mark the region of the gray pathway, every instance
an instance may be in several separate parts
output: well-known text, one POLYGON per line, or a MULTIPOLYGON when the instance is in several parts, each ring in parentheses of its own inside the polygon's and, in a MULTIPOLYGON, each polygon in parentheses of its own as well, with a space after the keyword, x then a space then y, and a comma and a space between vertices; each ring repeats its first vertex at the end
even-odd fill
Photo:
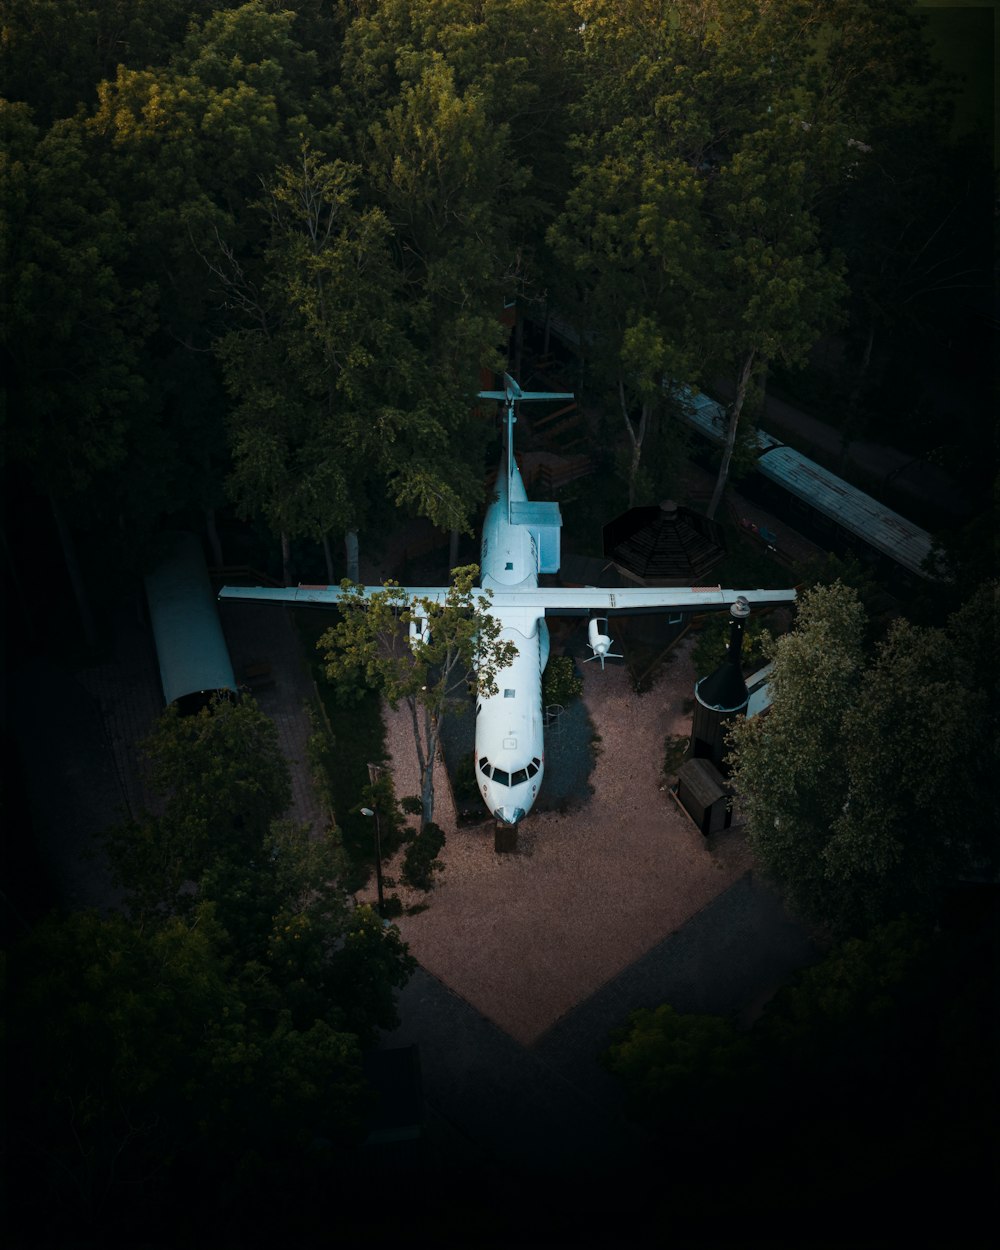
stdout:
POLYGON ((253 692, 259 707, 276 723, 281 751, 290 765, 293 795, 288 816, 319 831, 326 826, 327 819, 318 801, 312 784, 306 745, 312 729, 306 709, 313 705, 314 687, 290 614, 284 606, 225 601, 219 604, 222 625, 237 677, 252 664, 263 663, 270 667, 270 683, 253 692))
POLYGON ((383 1046, 419 1045, 433 1159, 441 1168, 496 1166, 538 1175, 572 1175, 628 1170, 641 1157, 646 1137, 623 1119, 620 1088, 597 1062, 610 1034, 635 1008, 668 1002, 681 1011, 735 1014, 771 994, 795 970, 818 956, 804 932, 789 920, 776 896, 747 874, 691 920, 563 1018, 530 1049, 516 1043, 428 973, 419 969, 399 997, 400 1027, 383 1037, 383 1046), (437 1129, 442 1123, 450 1129, 444 1136, 437 1129))

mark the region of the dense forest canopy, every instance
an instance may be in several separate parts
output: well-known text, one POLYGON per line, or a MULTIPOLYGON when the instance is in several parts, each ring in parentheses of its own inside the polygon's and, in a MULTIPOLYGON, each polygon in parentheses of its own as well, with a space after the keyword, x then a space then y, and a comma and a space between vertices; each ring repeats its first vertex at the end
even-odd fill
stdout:
MULTIPOLYGON (((725 378, 734 396, 711 514, 744 450, 767 384, 781 383, 851 439, 867 437, 947 468, 969 496, 971 515, 943 541, 955 578, 925 630, 898 623, 873 655, 862 654, 863 610, 842 588, 818 592, 778 656, 777 712, 769 733, 744 725, 739 762, 759 853, 807 916, 849 934, 908 908, 934 912, 942 880, 986 872, 983 840, 937 837, 957 777, 969 795, 987 796, 990 778, 967 745, 994 732, 995 713, 974 666, 991 644, 986 590, 995 550, 993 400, 984 368, 994 323, 991 150, 909 0, 1 0, 0 333, 4 379, 5 578, 22 627, 15 646, 71 650, 78 619, 88 648, 100 637, 99 599, 137 587, 164 528, 200 529, 217 564, 260 562, 286 578, 339 580, 357 548, 411 517, 470 535, 481 511, 490 424, 474 411, 482 376, 507 367, 506 307, 543 324, 555 312, 576 337, 579 396, 614 439, 628 501, 645 502, 670 443, 665 377, 708 389, 725 378), (833 666, 822 706, 799 694, 824 675, 817 653, 833 666), (932 737, 935 698, 952 709, 932 737), (814 641, 838 620, 837 648, 814 641)), ((394 994, 414 966, 396 932, 346 899, 338 847, 279 821, 290 785, 271 725, 249 702, 182 722, 169 711, 148 746, 161 807, 107 833, 106 844, 130 914, 51 916, 11 953, 6 1029, 14 1068, 30 1074, 14 1092, 20 1204, 55 1235, 108 1240, 155 1217, 179 1230, 177 1244, 256 1236, 257 1207, 286 1241, 309 1216, 358 1140, 367 1108, 361 1053, 395 1018, 394 994)), ((647 1108, 697 1120, 736 1077, 771 1093, 801 1048, 837 1025, 816 1070, 835 1070, 879 996, 887 950, 911 968, 902 984, 947 981, 952 939, 914 939, 904 924, 846 948, 806 991, 783 998, 756 1052, 716 1019, 645 1012, 611 1056, 647 1108)), ((954 1002, 952 1051, 932 1032, 903 1069, 917 1072, 937 1048, 959 1067, 986 981, 981 951, 954 1002)), ((774 1108, 752 1103, 744 1141, 774 1108)), ((357 1204, 347 1178, 330 1206, 357 1204)))
POLYGON ((57 534, 89 630, 86 573, 97 552, 131 574, 142 569, 153 533, 167 521, 203 524, 219 560, 218 509, 256 520, 282 544, 289 578, 292 542, 311 544, 331 577, 344 571, 330 539, 382 529, 395 510, 469 533, 481 506, 483 451, 490 432, 469 414, 481 371, 500 367, 506 344, 499 310, 515 299, 522 314, 557 309, 588 345, 582 388, 615 422, 631 496, 649 487, 641 456, 659 419, 665 373, 701 385, 726 375, 735 389, 725 464, 712 508, 768 374, 801 370, 821 336, 837 331, 843 350, 833 400, 845 438, 861 432, 947 463, 978 496, 990 482, 980 453, 983 394, 972 369, 954 370, 983 344, 990 281, 988 150, 952 125, 955 84, 937 68, 919 9, 907 0, 745 0, 737 5, 709 0, 401 0, 235 4, 5 0, 2 9, 4 288, 7 474, 30 523, 8 537, 16 568, 29 564, 31 534, 57 534), (934 404, 950 374, 959 400, 947 414, 934 404), (935 376, 910 367, 923 355, 935 376))

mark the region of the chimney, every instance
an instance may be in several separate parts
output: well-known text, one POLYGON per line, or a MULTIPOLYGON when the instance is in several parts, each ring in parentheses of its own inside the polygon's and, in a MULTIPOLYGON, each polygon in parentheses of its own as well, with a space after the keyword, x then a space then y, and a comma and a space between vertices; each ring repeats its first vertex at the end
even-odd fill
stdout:
POLYGON ((748 602, 741 595, 730 607, 730 635, 727 654, 723 662, 711 675, 696 682, 690 758, 710 758, 721 771, 725 772, 725 725, 727 721, 746 712, 749 696, 742 669, 741 654, 746 622, 750 611, 748 602))

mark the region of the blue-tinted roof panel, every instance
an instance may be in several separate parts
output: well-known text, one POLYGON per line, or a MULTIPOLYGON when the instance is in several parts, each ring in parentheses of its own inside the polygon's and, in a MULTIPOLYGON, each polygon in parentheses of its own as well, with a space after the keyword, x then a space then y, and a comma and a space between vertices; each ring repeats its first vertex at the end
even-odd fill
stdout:
POLYGON ((146 589, 166 704, 196 692, 237 689, 231 662, 222 632, 215 599, 200 543, 192 533, 170 534, 171 547, 167 555, 145 579, 146 589))
POLYGON ((915 573, 921 574, 921 564, 931 551, 931 539, 928 533, 905 518, 844 481, 791 448, 783 445, 766 452, 757 462, 757 471, 848 531, 856 534, 871 546, 915 573))

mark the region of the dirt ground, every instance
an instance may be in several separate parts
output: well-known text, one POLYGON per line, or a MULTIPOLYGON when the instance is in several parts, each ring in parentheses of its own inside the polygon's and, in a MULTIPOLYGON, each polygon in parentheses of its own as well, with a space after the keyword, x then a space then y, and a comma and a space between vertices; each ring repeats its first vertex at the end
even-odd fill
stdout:
MULTIPOLYGON (((564 1014, 677 929, 750 868, 750 856, 736 828, 707 841, 671 799, 662 769, 666 735, 688 735, 692 716, 682 706, 692 698, 695 676, 690 657, 693 639, 682 640, 648 694, 634 694, 624 665, 584 667, 584 700, 601 741, 599 757, 590 779, 595 792, 581 808, 567 814, 532 812, 519 828, 518 853, 499 855, 494 852, 493 823, 458 829, 443 766, 437 779, 435 819, 446 833, 442 872, 429 896, 397 888, 404 903, 427 902, 427 911, 397 920, 402 934, 419 963, 517 1041, 531 1046, 564 1014)), ((397 795, 419 792, 413 732, 403 714, 384 709, 397 795)), ((401 856, 387 863, 385 873, 398 881, 401 856)), ((374 885, 358 899, 373 901, 374 885)))

